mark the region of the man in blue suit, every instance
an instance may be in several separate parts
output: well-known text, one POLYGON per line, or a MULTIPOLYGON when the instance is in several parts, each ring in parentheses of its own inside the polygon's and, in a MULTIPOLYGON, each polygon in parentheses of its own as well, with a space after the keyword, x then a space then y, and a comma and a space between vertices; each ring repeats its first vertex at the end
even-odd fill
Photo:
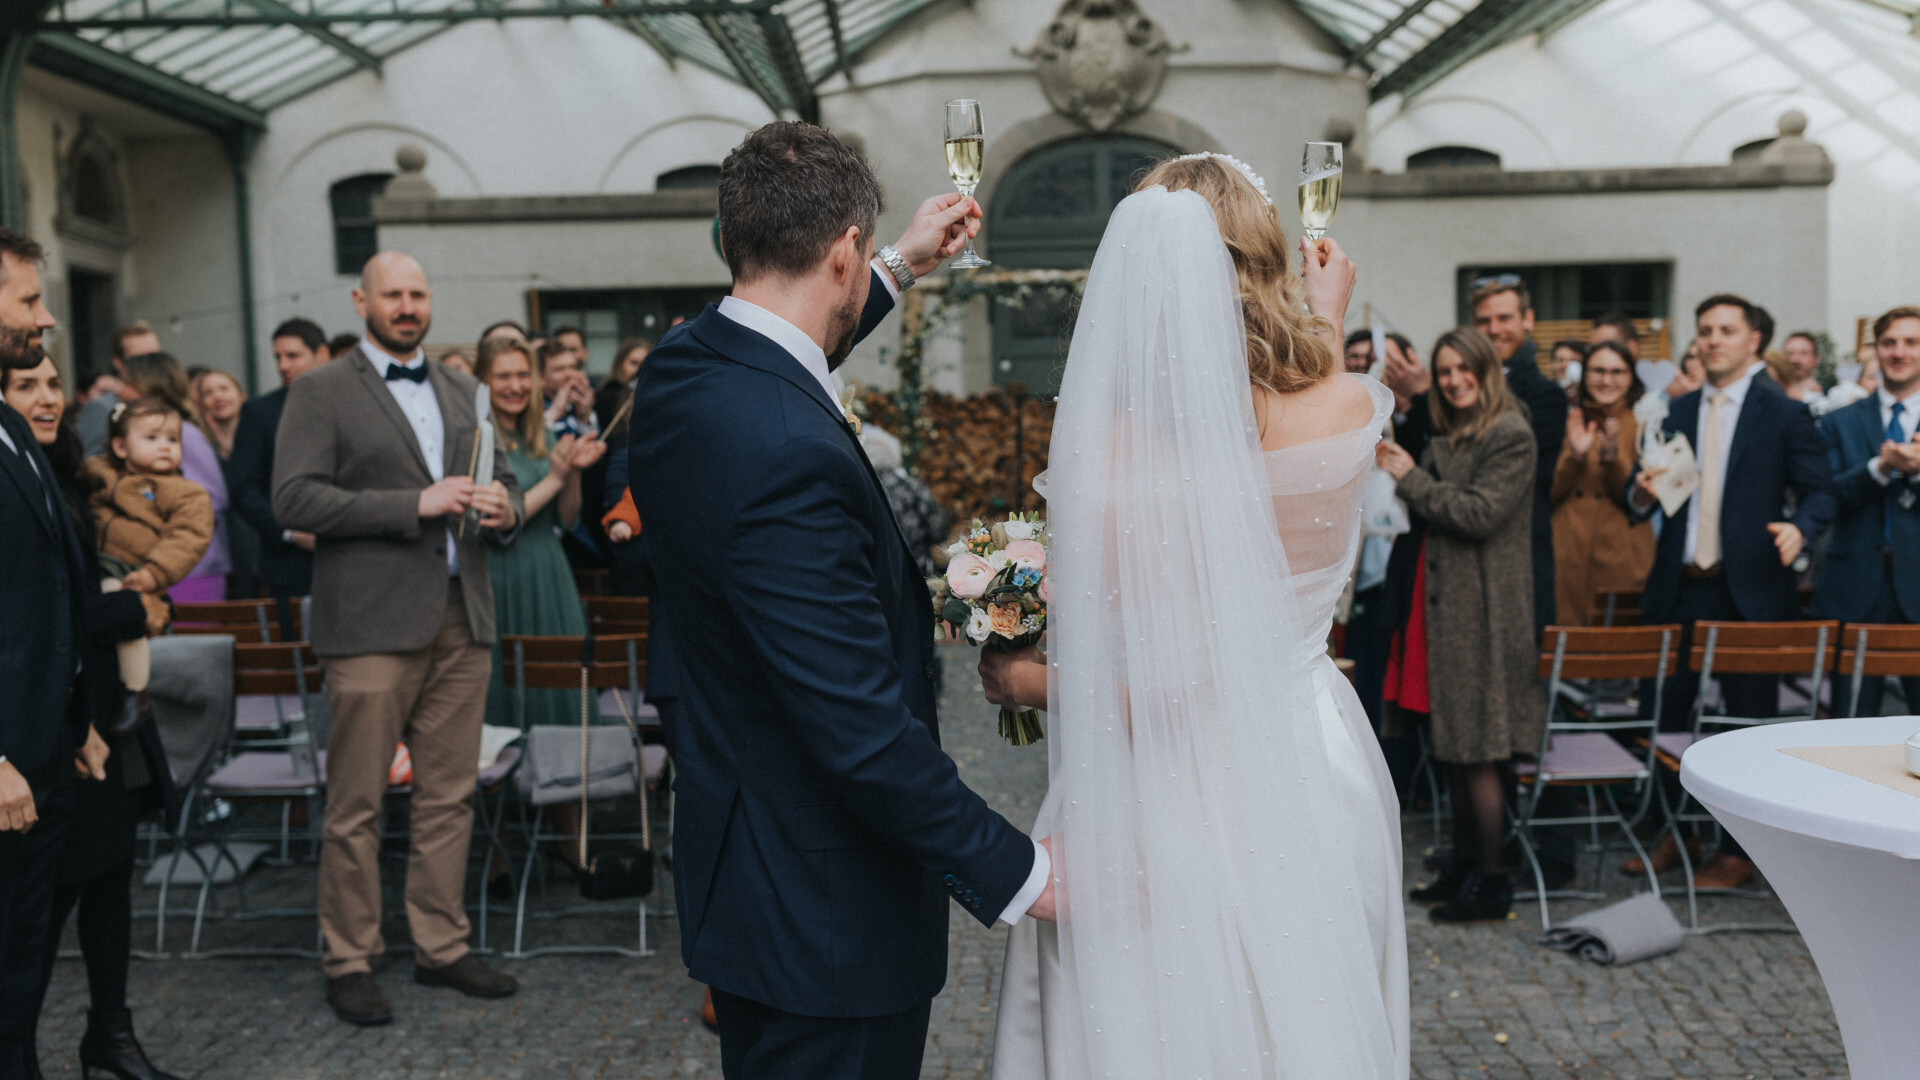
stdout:
POLYGON ((984 924, 1052 915, 1049 855, 966 788, 938 742, 931 600, 882 488, 832 392, 830 371, 891 308, 893 294, 958 250, 980 216, 973 200, 951 195, 923 202, 898 244, 872 251, 881 192, 865 160, 820 128, 779 121, 754 132, 725 159, 719 189, 721 244, 735 283, 731 295, 661 341, 640 371, 633 413, 629 479, 655 581, 654 604, 672 648, 655 650, 649 697, 659 702, 677 770, 674 869, 684 956, 693 977, 712 986, 727 1078, 917 1078, 932 1000, 945 982, 949 898, 984 924))
MULTIPOLYGON (((40 1075, 31 1057, 52 904, 56 856, 74 804, 74 753, 84 740, 89 713, 83 683, 76 678, 87 637, 81 587, 92 583, 52 467, 27 425, 12 408, 0 405, 0 566, 0 1080, 19 1080, 40 1075)), ((0 228, 0 369, 36 367, 44 360, 40 335, 55 324, 41 300, 40 247, 25 236, 0 228)))
MULTIPOLYGON (((1695 620, 1784 621, 1800 618, 1797 582, 1791 567, 1802 551, 1811 548, 1834 518, 1835 505, 1825 447, 1806 406, 1787 397, 1774 381, 1754 377, 1762 335, 1751 303, 1735 295, 1720 294, 1703 301, 1696 309, 1697 338, 1703 349, 1706 385, 1673 401, 1663 426, 1663 437, 1685 434, 1699 461, 1700 488, 1663 527, 1641 606, 1647 624, 1680 623, 1684 627, 1681 656, 1687 656, 1695 620), (1789 489, 1798 494, 1798 508, 1792 520, 1779 520, 1789 489)), ((1760 718, 1778 713, 1778 677, 1745 675, 1720 677, 1729 715, 1760 718)), ((1735 888, 1753 876, 1753 866, 1729 838, 1694 879, 1699 888, 1735 888)), ((1699 680, 1683 669, 1667 679, 1661 724, 1669 730, 1686 730, 1699 680)), ((1626 494, 1630 512, 1639 520, 1650 515, 1656 504, 1652 471, 1637 471, 1626 494)), ((1662 871, 1679 859, 1670 834, 1653 858, 1662 871)))
MULTIPOLYGON (((1920 307, 1897 307, 1881 315, 1873 327, 1881 369, 1881 387, 1872 395, 1825 417, 1822 425, 1840 513, 1817 574, 1813 611, 1816 617, 1863 623, 1912 623, 1920 620, 1920 496, 1920 334, 1920 307)), ((1880 716, 1885 680, 1874 677, 1863 684, 1858 703, 1858 715, 1880 716)), ((1920 677, 1902 679, 1907 711, 1920 710, 1920 677)))
POLYGON ((282 528, 272 512, 272 488, 275 442, 289 387, 300 376, 332 361, 324 332, 313 321, 295 317, 276 328, 271 339, 276 366, 283 383, 279 389, 247 401, 242 407, 229 460, 229 491, 234 508, 260 538, 259 574, 276 602, 283 627, 291 631, 295 602, 312 590, 314 535, 282 528))

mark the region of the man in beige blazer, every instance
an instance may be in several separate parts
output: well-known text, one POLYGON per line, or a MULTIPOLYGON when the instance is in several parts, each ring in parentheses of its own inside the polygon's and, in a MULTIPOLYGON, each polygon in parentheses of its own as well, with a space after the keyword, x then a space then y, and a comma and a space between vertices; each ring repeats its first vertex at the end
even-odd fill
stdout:
POLYGON ((352 298, 367 330, 358 348, 290 386, 274 455, 273 512, 283 527, 316 535, 309 639, 323 661, 332 718, 319 898, 329 1002, 342 1019, 359 1025, 387 1024, 392 1013, 372 974, 371 963, 384 953, 378 864, 381 809, 396 742, 405 739, 413 762, 411 850, 404 901, 415 950, 414 980, 485 998, 512 994, 516 981, 484 964, 469 951, 464 889, 481 731, 495 630, 487 545, 512 543, 525 510, 504 453, 496 449, 492 484, 477 488, 468 474, 476 439, 475 379, 426 359, 420 346, 430 324, 431 293, 420 265, 405 254, 386 251, 368 262, 352 298), (471 509, 479 525, 461 525, 471 509))

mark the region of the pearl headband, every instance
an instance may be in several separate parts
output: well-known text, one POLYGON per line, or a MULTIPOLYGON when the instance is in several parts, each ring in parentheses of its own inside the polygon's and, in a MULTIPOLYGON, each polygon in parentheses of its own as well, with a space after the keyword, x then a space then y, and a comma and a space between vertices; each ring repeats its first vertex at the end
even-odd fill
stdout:
POLYGON ((1269 207, 1275 206, 1264 181, 1248 164, 1233 156, 1215 152, 1201 152, 1179 156, 1173 160, 1178 161, 1196 160, 1209 158, 1218 160, 1235 169, 1249 181, 1269 207))

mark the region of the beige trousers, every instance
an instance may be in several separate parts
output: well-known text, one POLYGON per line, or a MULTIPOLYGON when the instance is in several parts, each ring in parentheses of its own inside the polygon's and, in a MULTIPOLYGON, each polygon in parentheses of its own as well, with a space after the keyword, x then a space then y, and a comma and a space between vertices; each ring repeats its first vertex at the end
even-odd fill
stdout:
POLYGON ((441 968, 469 952, 464 893, 481 734, 490 669, 490 649, 472 640, 460 584, 453 581, 441 631, 427 648, 415 652, 328 659, 324 677, 332 713, 318 904, 325 947, 323 970, 329 978, 367 970, 383 952, 379 871, 380 826, 388 773, 398 740, 407 742, 413 765, 411 844, 404 901, 418 965, 441 968))

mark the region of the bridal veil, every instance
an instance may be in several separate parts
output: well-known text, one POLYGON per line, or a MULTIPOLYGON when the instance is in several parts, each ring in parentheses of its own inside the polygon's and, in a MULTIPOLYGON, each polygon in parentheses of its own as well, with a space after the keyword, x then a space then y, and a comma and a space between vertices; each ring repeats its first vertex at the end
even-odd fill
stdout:
POLYGON ((1302 618, 1273 511, 1252 405, 1236 274, 1208 203, 1198 193, 1150 187, 1118 205, 1090 272, 1065 371, 1045 487, 1050 531, 1051 787, 1034 834, 1050 837, 1059 887, 1058 980, 1043 1022, 1049 1070, 1094 1078, 1269 1077, 1293 1080, 1391 1080, 1406 1077, 1404 986, 1397 1019, 1359 893, 1382 886, 1355 870, 1351 849, 1382 842, 1339 810, 1313 678, 1325 648, 1302 618))

